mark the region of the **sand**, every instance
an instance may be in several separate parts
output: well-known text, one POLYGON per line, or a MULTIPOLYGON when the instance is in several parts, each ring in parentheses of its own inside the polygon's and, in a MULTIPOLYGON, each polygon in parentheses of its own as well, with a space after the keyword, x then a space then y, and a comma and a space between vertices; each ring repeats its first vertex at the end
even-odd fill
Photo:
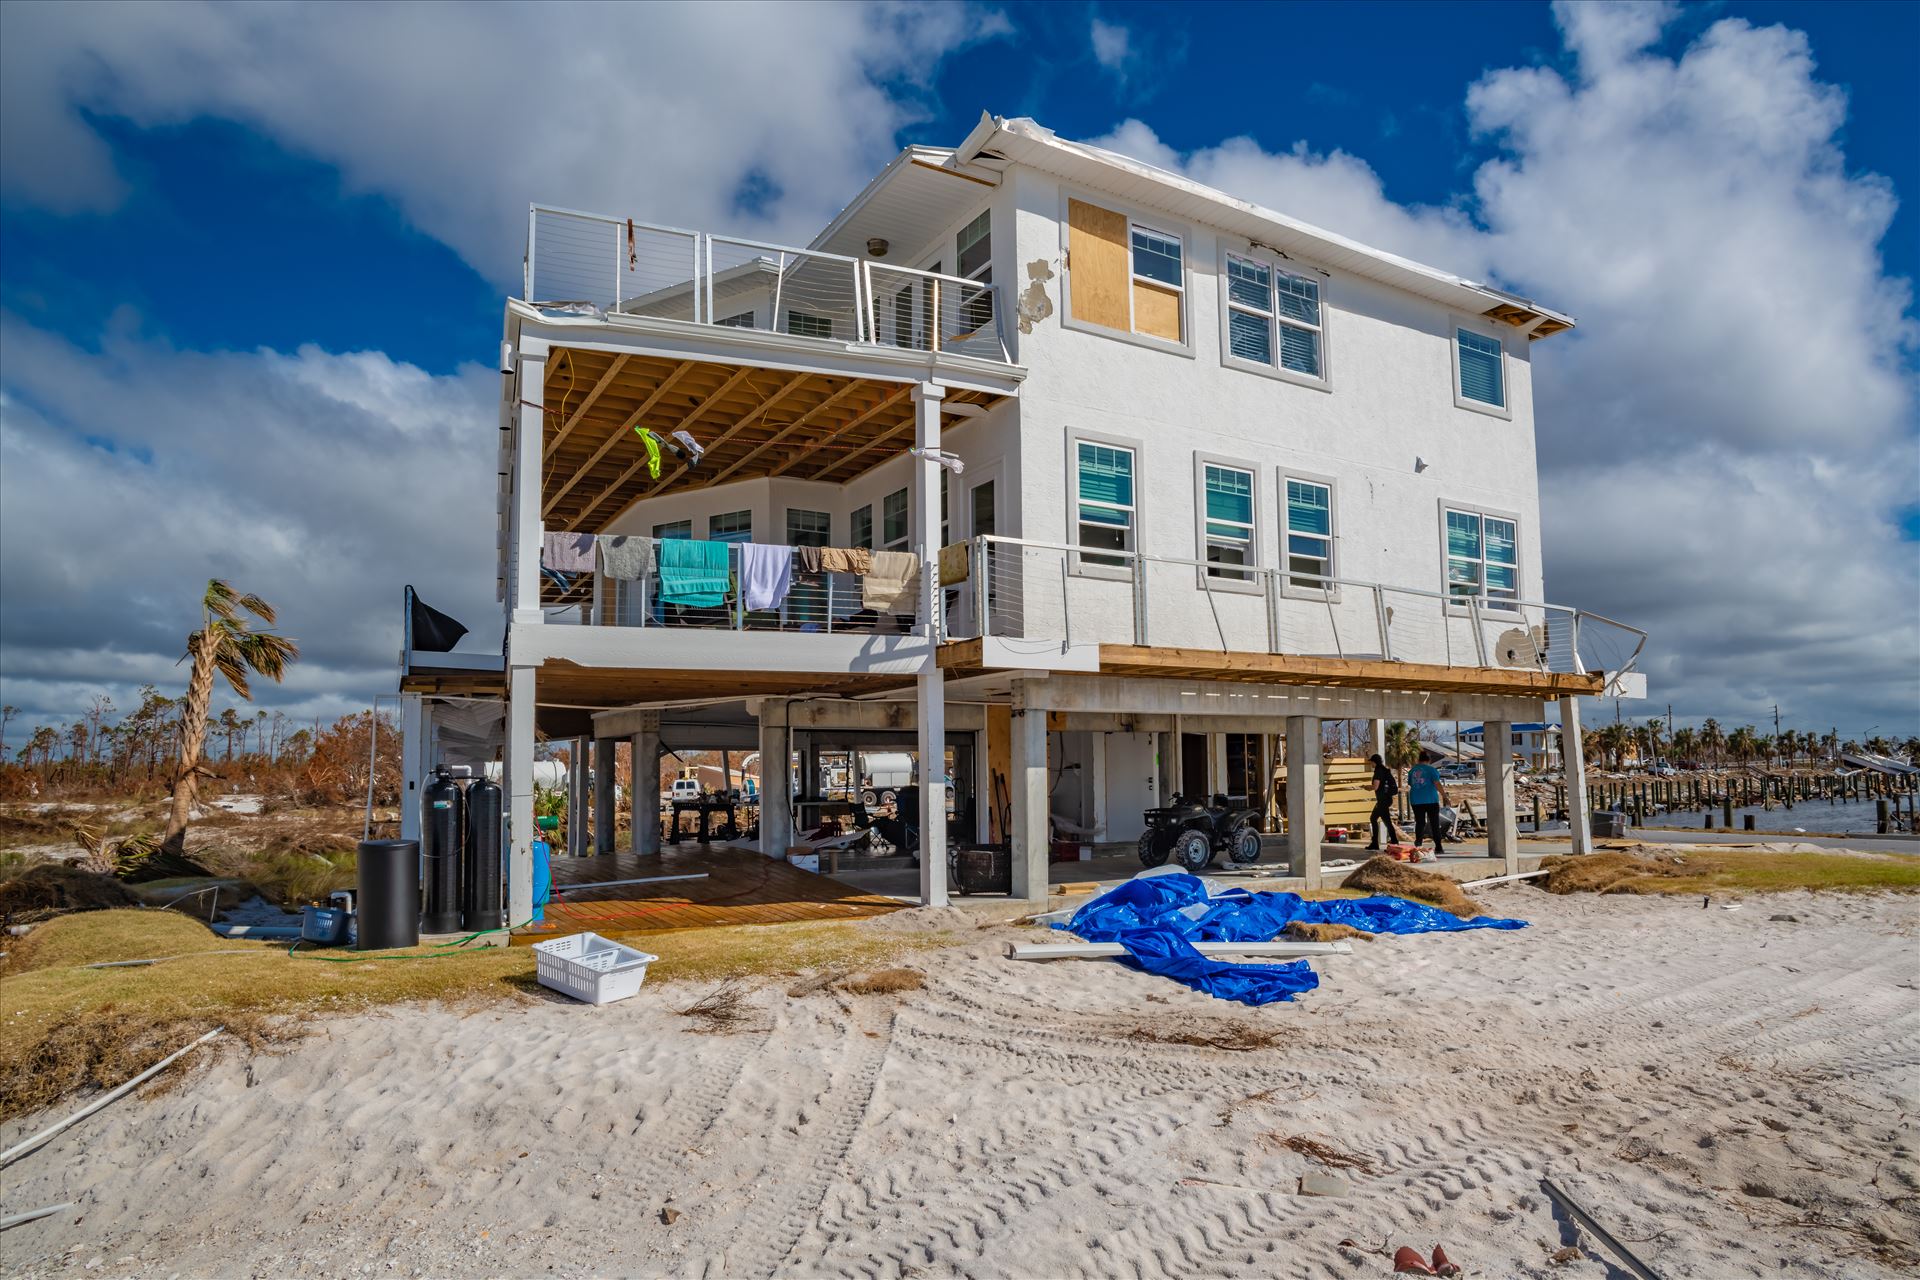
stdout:
POLYGON ((714 1035, 677 1013, 714 984, 650 984, 632 1001, 596 1009, 556 1000, 471 1011, 415 1008, 332 1020, 283 1055, 222 1058, 163 1095, 123 1101, 6 1172, 0 1213, 74 1199, 77 1212, 7 1232, 0 1254, 15 1275, 535 1275, 1048 1277, 1387 1276, 1394 1246, 1440 1244, 1475 1276, 1602 1277, 1604 1256, 1559 1221, 1539 1184, 1550 1175, 1667 1277, 1913 1275, 1919 1231, 1920 901, 1886 896, 1750 896, 1733 912, 1692 899, 1557 896, 1510 885, 1483 891, 1491 909, 1534 921, 1524 931, 1386 938, 1320 964, 1323 987, 1293 1003, 1246 1011, 1107 962, 1020 963, 999 956, 1008 929, 979 931, 965 947, 917 955, 922 991, 788 998, 792 977, 771 977, 748 993, 740 1031, 714 1035), (1303 1135, 1362 1158, 1341 1198, 1300 1196, 1298 1178, 1322 1166, 1283 1143, 1303 1135), (1241 1028, 1278 1033, 1271 1047, 1242 1052, 1165 1042, 1241 1028))

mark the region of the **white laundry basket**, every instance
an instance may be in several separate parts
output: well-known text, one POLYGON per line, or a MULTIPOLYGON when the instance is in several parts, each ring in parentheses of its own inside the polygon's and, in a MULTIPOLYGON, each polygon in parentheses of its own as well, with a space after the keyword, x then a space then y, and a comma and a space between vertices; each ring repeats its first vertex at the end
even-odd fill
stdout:
POLYGON ((590 931, 534 944, 537 982, 586 1003, 599 1005, 630 997, 638 992, 649 964, 658 957, 604 938, 590 931))

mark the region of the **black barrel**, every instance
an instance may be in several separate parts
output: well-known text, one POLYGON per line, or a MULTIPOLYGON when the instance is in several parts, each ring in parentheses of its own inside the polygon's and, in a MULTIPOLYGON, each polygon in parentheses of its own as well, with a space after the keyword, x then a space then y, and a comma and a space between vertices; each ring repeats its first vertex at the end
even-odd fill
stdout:
POLYGON ((419 930, 428 935, 458 932, 461 919, 460 878, 464 829, 464 796, 461 788, 441 767, 423 793, 421 878, 424 889, 419 930))
POLYGON ((358 950, 380 950, 418 945, 420 909, 419 870, 420 845, 418 841, 389 840, 368 840, 358 845, 356 913, 358 950))
POLYGON ((471 784, 466 794, 466 823, 463 928, 468 931, 499 928, 501 924, 502 845, 503 831, 503 790, 498 783, 483 778, 471 784))

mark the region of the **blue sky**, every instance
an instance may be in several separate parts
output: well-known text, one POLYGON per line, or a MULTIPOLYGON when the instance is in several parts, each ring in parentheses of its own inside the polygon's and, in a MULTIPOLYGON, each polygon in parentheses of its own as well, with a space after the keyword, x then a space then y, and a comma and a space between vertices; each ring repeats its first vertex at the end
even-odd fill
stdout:
MULTIPOLYGON (((324 512, 273 497, 313 432, 393 442, 385 470, 451 458, 487 493, 471 443, 490 434, 485 367, 499 338, 499 299, 518 277, 516 214, 532 199, 795 240, 820 225, 899 144, 957 142, 983 110, 1034 116, 1065 136, 1102 140, 1384 247, 1531 290, 1582 317, 1582 333, 1545 351, 1542 399, 1543 498, 1565 521, 1548 529, 1549 591, 1651 624, 1667 643, 1652 671, 1688 714, 1740 718, 1778 699, 1813 719, 1920 720, 1920 622, 1907 555, 1916 558, 1913 279, 1920 274, 1920 149, 1913 146, 1920 5, 1722 3, 1631 11, 1524 4, 1063 4, 762 11, 757 44, 783 45, 763 72, 741 64, 738 17, 675 7, 619 10, 612 69, 589 69, 528 10, 143 7, 112 11, 8 5, 0 201, 1 418, 8 432, 0 514, 167 492, 189 463, 215 487, 179 539, 161 539, 132 582, 53 563, 18 513, 6 524, 0 682, 7 700, 49 716, 74 714, 94 689, 169 679, 183 612, 168 597, 214 569, 283 575, 313 661, 282 696, 289 710, 342 710, 387 687, 393 581, 358 582, 337 563, 364 554, 347 490, 324 512), (1670 311, 1699 307, 1698 329, 1726 325, 1728 347, 1777 293, 1766 279, 1822 280, 1833 306, 1831 379, 1858 399, 1741 401, 1742 356, 1702 345, 1680 357, 1623 339, 1645 310, 1611 292, 1607 261, 1642 249, 1672 255, 1670 311), (1847 496, 1857 522, 1780 561, 1765 531, 1809 484, 1847 496), (1595 438, 1671 440, 1678 427, 1709 489, 1685 498, 1672 476, 1590 447, 1595 438), (1724 560, 1738 662, 1685 610, 1700 581, 1668 560, 1724 560), (1613 519, 1621 491, 1642 495, 1648 541, 1603 563, 1576 532, 1613 519), (1871 552, 1855 585, 1820 570, 1865 543, 1871 552), (1666 203, 1636 244, 1609 229, 1666 203), (1837 662, 1871 674, 1865 693, 1822 669, 1837 662), (1640 75, 1672 104, 1636 114, 1640 75), (1557 116, 1541 87, 1588 97, 1557 116), (1819 623, 1819 592, 1857 592, 1819 623), (1645 187, 1610 213, 1603 206, 1645 173, 1645 187), (1712 119, 1718 103, 1765 127, 1712 119), (1621 396, 1635 378, 1667 395, 1621 396)), ((443 496, 379 527, 397 575, 439 581, 477 625, 494 617, 486 522, 443 496)), ((370 469, 370 501, 408 502, 370 469)))

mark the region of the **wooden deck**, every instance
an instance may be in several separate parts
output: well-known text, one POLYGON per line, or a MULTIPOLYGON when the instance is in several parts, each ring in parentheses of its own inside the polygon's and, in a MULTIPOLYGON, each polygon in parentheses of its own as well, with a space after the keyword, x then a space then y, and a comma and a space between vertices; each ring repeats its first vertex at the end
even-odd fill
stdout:
POLYGON ((670 847, 658 855, 617 854, 576 859, 556 856, 552 861, 553 899, 545 908, 545 919, 553 928, 513 936, 514 945, 524 945, 560 934, 583 931, 628 933, 701 927, 852 919, 883 914, 903 908, 898 900, 860 890, 829 877, 812 874, 747 849, 687 844, 670 847), (705 872, 705 880, 567 890, 569 885, 705 872))

